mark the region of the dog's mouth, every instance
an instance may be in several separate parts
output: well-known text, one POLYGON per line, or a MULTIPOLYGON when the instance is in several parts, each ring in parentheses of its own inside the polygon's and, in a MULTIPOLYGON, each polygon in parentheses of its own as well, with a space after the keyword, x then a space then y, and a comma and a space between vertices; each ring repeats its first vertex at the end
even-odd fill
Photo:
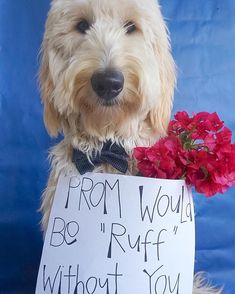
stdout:
POLYGON ((98 98, 98 101, 99 105, 103 106, 104 107, 113 107, 117 105, 118 105, 118 99, 116 98, 112 99, 108 99, 98 98))

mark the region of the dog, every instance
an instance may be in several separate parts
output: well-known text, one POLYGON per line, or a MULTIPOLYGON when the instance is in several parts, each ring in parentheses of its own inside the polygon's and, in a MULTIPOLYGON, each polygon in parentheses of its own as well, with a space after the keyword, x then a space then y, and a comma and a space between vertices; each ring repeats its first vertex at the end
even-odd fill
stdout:
MULTIPOLYGON (((47 187, 43 193, 41 209, 43 215, 42 224, 44 231, 46 230, 59 174, 63 171, 70 172, 77 171, 77 166, 73 159, 75 151, 82 152, 90 160, 93 154, 99 154, 104 146, 105 142, 111 142, 122 147, 128 157, 128 167, 125 173, 131 175, 135 175, 137 171, 132 155, 133 148, 137 146, 150 146, 166 134, 171 113, 174 90, 176 82, 176 73, 174 61, 172 57, 168 31, 162 16, 159 5, 155 0, 53 0, 48 16, 42 48, 42 56, 40 72, 40 85, 44 107, 44 121, 50 136, 57 136, 59 132, 63 134, 63 140, 51 150, 50 155, 52 167, 47 187)), ((195 275, 193 294, 220 294, 221 290, 211 287, 204 282, 201 275, 195 275)), ((105 161, 103 164, 94 167, 94 172, 102 172, 117 173, 117 169, 105 161)))

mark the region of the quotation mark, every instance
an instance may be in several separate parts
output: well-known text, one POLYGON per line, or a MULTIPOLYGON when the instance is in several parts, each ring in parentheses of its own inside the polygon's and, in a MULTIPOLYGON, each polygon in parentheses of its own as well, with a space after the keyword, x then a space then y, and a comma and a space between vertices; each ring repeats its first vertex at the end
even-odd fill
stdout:
POLYGON ((176 235, 178 230, 178 226, 175 226, 173 230, 174 234, 176 235))
POLYGON ((101 232, 105 233, 105 223, 101 223, 101 232))

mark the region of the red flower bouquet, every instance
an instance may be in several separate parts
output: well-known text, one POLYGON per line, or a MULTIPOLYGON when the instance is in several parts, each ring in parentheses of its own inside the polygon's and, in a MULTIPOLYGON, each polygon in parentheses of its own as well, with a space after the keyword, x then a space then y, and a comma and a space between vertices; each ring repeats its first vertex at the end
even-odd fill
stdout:
POLYGON ((134 156, 137 161, 137 166, 141 174, 146 177, 150 177, 168 179, 185 179, 187 184, 194 186, 197 191, 206 195, 207 197, 212 196, 218 192, 223 193, 230 187, 235 184, 235 144, 231 144, 232 134, 231 130, 224 126, 223 120, 222 122, 216 113, 201 112, 191 117, 185 112, 179 112, 175 115, 175 119, 170 122, 167 137, 160 139, 156 144, 151 147, 137 147, 134 151, 134 156))

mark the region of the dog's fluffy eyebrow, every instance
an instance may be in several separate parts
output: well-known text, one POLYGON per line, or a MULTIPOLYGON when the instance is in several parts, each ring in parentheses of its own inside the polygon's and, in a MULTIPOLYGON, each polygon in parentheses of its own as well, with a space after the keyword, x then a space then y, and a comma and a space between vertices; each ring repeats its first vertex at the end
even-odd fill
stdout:
POLYGON ((64 1, 58 0, 52 3, 52 13, 59 15, 60 16, 61 20, 69 18, 70 21, 77 20, 82 18, 86 18, 90 20, 92 19, 93 15, 92 9, 91 9, 89 1, 79 0, 81 1, 62 0, 64 1))
POLYGON ((102 15, 108 15, 112 18, 119 18, 120 24, 123 25, 129 21, 133 21, 140 28, 143 19, 148 18, 144 4, 141 1, 133 0, 128 3, 124 0, 122 6, 122 0, 97 0, 54 0, 52 4, 52 10, 56 16, 54 20, 54 24, 59 23, 63 21, 72 23, 80 20, 81 19, 86 19, 91 22, 93 22, 104 16, 102 15), (108 1, 117 1, 119 9, 114 9, 114 5, 107 5, 111 2, 108 1), (97 14, 97 11, 103 11, 103 14, 97 14), (99 9, 96 7, 99 6, 99 9))

